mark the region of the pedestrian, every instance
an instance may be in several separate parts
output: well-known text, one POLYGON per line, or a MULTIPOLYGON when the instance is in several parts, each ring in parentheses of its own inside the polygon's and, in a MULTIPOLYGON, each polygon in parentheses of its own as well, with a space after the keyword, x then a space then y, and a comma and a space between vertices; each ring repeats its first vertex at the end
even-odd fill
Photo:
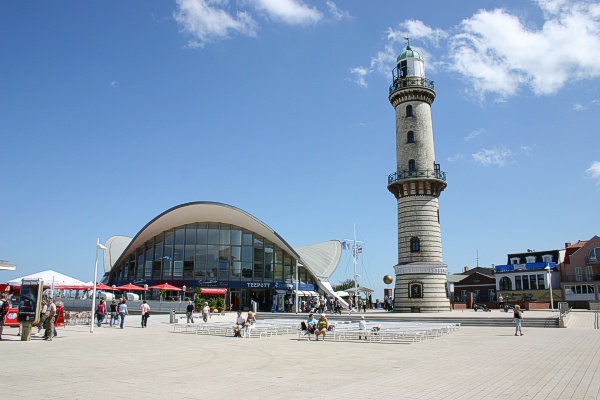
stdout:
POLYGON ((43 327, 45 331, 45 323, 46 317, 45 315, 47 311, 47 302, 44 300, 42 300, 41 305, 42 307, 40 313, 40 319, 37 326, 39 331, 35 334, 37 335, 41 334, 40 333, 43 327))
POLYGON ((8 300, 5 293, 1 293, 0 296, 0 340, 2 340, 2 336, 4 324, 5 317, 8 312, 9 306, 8 300))
POLYGON ((128 315, 128 310, 126 302, 126 299, 122 298, 118 308, 120 317, 120 329, 123 329, 124 325, 125 316, 128 315))
POLYGON ((204 322, 207 322, 209 317, 210 309, 208 302, 204 302, 204 305, 202 309, 202 317, 204 322))
POLYGON ((113 299, 110 305, 110 327, 116 326, 118 321, 118 306, 115 299, 113 299))
POLYGON ((101 299, 96 309, 97 323, 97 327, 101 327, 102 322, 103 322, 106 311, 106 307, 104 299, 101 299))
POLYGON ((500 309, 504 308, 504 298, 501 293, 498 298, 499 302, 500 309))
POLYGON ((194 306, 191 300, 187 302, 189 303, 188 304, 186 310, 187 323, 190 323, 190 319, 192 324, 193 322, 194 324, 194 319, 193 314, 194 310, 194 306))
POLYGON ((514 320, 516 328, 515 332, 515 336, 519 335, 523 336, 521 322, 522 324, 523 319, 522 317, 522 313, 519 305, 516 305, 514 311, 514 320))
POLYGON ((54 328, 54 318, 56 315, 56 307, 54 303, 52 298, 48 298, 47 310, 45 314, 46 319, 45 320, 45 326, 46 330, 45 333, 44 340, 51 341, 53 336, 54 328))
POLYGON ((142 304, 140 305, 141 319, 141 324, 142 328, 146 328, 147 326, 147 321, 150 315, 150 306, 148 305, 146 300, 143 300, 142 304))
POLYGON ((255 328, 256 321, 256 317, 252 311, 249 311, 247 317, 247 318, 244 324, 244 330, 243 337, 249 338, 252 330, 255 328))
POLYGON ((361 331, 359 334, 358 339, 360 340, 364 335, 365 340, 367 339, 367 335, 366 331, 367 327, 366 323, 365 318, 364 316, 361 316, 361 318, 359 321, 359 330, 361 331), (360 334, 363 333, 362 335, 360 334))

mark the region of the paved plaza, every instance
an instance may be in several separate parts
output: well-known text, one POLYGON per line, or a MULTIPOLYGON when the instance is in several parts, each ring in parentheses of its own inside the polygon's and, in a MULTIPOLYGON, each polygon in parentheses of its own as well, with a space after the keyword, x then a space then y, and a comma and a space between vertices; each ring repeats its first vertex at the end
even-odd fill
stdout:
MULTIPOLYGON (((3 398, 31 399, 39 396, 58 399, 161 398, 192 399, 305 399, 309 398, 332 399, 358 398, 373 399, 596 399, 600 398, 600 330, 594 330, 594 313, 575 313, 570 328, 528 328, 525 319, 524 336, 515 337, 513 328, 501 327, 465 327, 446 336, 414 344, 316 341, 297 340, 297 335, 245 339, 229 337, 174 333, 168 315, 151 315, 147 329, 140 328, 140 316, 128 316, 124 330, 105 325, 91 333, 88 326, 59 327, 59 337, 48 343, 35 336, 30 342, 21 342, 15 328, 6 328, 0 348, 3 367, 0 389, 3 398)), ((234 319, 233 314, 215 318, 208 323, 234 319)), ((372 320, 383 315, 367 313, 367 318, 372 320)))

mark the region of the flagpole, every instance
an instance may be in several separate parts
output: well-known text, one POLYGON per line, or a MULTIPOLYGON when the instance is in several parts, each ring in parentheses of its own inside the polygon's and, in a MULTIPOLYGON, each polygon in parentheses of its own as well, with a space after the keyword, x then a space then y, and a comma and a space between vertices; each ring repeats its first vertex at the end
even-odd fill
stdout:
POLYGON ((96 249, 94 272, 93 278, 94 278, 93 284, 92 299, 92 305, 90 323, 90 333, 94 333, 94 320, 95 308, 97 277, 98 254, 98 250, 106 250, 107 248, 99 243, 99 238, 97 238, 96 249))
MULTIPOLYGON (((354 247, 353 245, 354 251, 354 271, 355 289, 355 293, 354 302, 357 302, 358 296, 357 267, 357 257, 358 251, 356 241, 356 225, 354 222, 354 228, 353 226, 354 232, 354 247)), ((357 304, 352 304, 355 305, 357 304)))

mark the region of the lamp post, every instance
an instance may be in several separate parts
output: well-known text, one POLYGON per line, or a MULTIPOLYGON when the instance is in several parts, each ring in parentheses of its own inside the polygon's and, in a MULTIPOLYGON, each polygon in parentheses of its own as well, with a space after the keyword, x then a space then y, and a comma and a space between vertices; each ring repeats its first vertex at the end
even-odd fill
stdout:
POLYGON ((183 292, 182 290, 182 300, 185 300, 185 293, 187 288, 186 285, 183 285, 182 288, 183 292))
POLYGON ((94 271, 93 279, 94 278, 92 298, 92 302, 90 328, 90 333, 93 333, 94 325, 95 300, 96 294, 96 287, 97 283, 96 280, 97 275, 98 255, 98 250, 107 250, 107 247, 99 243, 99 238, 97 238, 96 251, 94 271))
POLYGON ((551 269, 548 263, 544 269, 546 270, 547 276, 548 286, 550 291, 551 303, 551 307, 552 311, 554 310, 553 299, 552 285, 551 276, 551 269))
POLYGON ((144 284, 144 299, 148 300, 147 299, 147 295, 148 285, 146 284, 144 284))

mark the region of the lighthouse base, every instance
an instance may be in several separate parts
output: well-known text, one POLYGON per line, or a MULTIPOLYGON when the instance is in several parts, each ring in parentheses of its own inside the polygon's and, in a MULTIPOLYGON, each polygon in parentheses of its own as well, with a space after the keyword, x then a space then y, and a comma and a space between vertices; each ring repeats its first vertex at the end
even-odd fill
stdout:
POLYGON ((442 263, 415 263, 395 266, 396 277, 393 312, 416 313, 446 312, 451 310, 450 304, 447 294, 447 265, 442 263))

